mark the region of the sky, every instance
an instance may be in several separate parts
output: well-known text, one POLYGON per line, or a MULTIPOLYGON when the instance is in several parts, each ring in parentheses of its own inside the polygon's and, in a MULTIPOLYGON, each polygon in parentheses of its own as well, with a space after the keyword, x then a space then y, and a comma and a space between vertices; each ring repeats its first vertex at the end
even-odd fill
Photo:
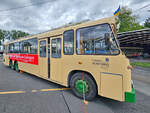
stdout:
POLYGON ((138 9, 146 5, 150 4, 150 1, 150 0, 0 0, 0 29, 9 30, 15 29, 17 30, 21 30, 27 32, 31 34, 34 34, 42 32, 55 28, 62 26, 69 23, 74 23, 79 22, 85 20, 95 20, 106 17, 112 16, 115 11, 119 6, 119 5, 123 6, 124 5, 132 9, 133 10, 133 14, 135 14, 139 16, 138 21, 142 24, 143 24, 146 18, 150 17, 150 11, 148 12, 149 8, 150 10, 150 5, 146 8, 144 8, 140 10, 138 9), (17 7, 22 7, 27 6, 23 8, 19 8, 17 7), (14 9, 14 8, 18 8, 19 9, 14 9))

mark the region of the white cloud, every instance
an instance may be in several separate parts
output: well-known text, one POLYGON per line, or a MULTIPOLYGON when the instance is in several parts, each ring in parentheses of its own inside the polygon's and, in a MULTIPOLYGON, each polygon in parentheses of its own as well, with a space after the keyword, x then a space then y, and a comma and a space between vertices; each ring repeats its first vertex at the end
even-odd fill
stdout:
MULTIPOLYGON (((92 19, 91 20, 105 17, 112 16, 114 11, 118 8, 119 4, 124 4, 133 9, 134 10, 143 6, 146 4, 148 4, 148 0, 131 0, 133 1, 128 0, 121 2, 116 3, 116 0, 88 0, 37 0, 6 0, 0 3, 0 10, 5 9, 21 6, 26 5, 28 5, 28 3, 33 3, 37 2, 39 3, 43 2, 48 1, 47 3, 39 5, 36 5, 16 10, 14 10, 6 12, 1 12, 0 15, 0 29, 6 29, 10 30, 13 29, 22 30, 31 33, 35 33, 42 32, 48 30, 52 28, 58 27, 71 22, 77 22, 88 19, 92 19), (8 15, 9 16, 4 16, 4 15, 8 15)), ((141 9, 140 13, 134 13, 140 15, 139 21, 142 22, 149 16, 150 18, 150 13, 146 12, 145 10, 143 13, 141 9)))

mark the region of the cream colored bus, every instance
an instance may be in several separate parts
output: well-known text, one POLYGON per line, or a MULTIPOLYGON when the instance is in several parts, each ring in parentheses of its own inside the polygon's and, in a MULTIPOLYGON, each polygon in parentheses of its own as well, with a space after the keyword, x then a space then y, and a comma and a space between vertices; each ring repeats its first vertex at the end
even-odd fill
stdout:
POLYGON ((132 68, 129 61, 121 51, 116 39, 117 35, 115 27, 115 18, 113 17, 103 19, 94 21, 85 22, 78 24, 72 25, 59 28, 46 32, 39 34, 26 37, 5 44, 4 58, 3 60, 5 65, 9 66, 17 71, 21 70, 22 71, 27 72, 50 81, 63 85, 67 87, 71 87, 72 90, 75 95, 83 99, 83 93, 85 93, 85 100, 91 100, 97 95, 98 95, 113 99, 120 101, 133 102, 135 101, 135 93, 132 82, 131 77, 131 70, 132 68))

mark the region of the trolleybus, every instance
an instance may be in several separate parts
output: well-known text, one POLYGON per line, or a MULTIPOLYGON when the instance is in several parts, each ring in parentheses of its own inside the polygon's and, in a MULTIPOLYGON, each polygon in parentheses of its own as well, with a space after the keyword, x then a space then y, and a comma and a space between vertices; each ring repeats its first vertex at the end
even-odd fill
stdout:
POLYGON ((4 52, 3 63, 8 66, 17 71, 21 70, 22 71, 27 72, 42 78, 71 88, 74 94, 82 99, 84 91, 86 100, 91 100, 97 95, 109 98, 120 101, 133 102, 135 101, 135 93, 131 78, 131 72, 132 68, 129 61, 120 49, 117 39, 117 35, 114 16, 109 18, 99 19, 101 20, 90 21, 63 27, 55 29, 42 33, 25 37, 5 44, 5 48, 4 52), (84 76, 84 80, 82 79, 84 76))

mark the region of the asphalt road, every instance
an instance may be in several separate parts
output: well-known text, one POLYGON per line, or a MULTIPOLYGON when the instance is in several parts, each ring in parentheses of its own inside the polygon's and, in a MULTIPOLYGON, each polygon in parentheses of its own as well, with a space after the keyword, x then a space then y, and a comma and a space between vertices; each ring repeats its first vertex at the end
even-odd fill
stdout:
MULTIPOLYGON (((47 89, 64 88, 64 87, 54 83, 50 82, 47 81, 26 73, 21 74, 16 72, 5 66, 0 61, 0 92, 17 91, 26 91, 22 93, 6 94, 0 94, 0 113, 71 113, 84 113, 84 109, 83 100, 79 99, 72 94, 71 90, 57 91, 41 91, 41 89, 47 89), (33 92, 31 91, 35 90, 38 92, 33 92)), ((136 103, 132 103, 120 102, 102 97, 99 96, 95 98, 95 100, 88 102, 87 106, 87 113, 149 113, 150 111, 150 95, 148 95, 148 92, 142 91, 142 84, 146 84, 150 86, 150 84, 146 82, 146 83, 142 80, 139 79, 134 81, 137 85, 139 89, 137 90, 136 91, 136 103), (141 81, 141 84, 137 83, 141 81)), ((134 71, 133 74, 134 76, 134 71)))

